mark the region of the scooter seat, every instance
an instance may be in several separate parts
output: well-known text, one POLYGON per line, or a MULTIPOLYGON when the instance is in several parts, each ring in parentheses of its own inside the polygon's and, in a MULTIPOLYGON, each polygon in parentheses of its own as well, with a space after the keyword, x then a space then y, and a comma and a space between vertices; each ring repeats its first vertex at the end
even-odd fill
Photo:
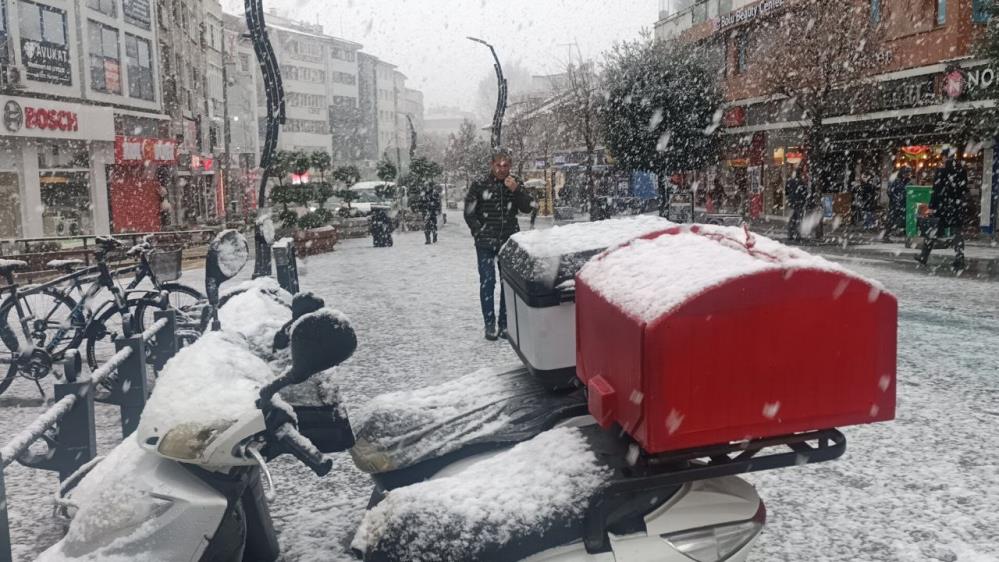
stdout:
POLYGON ((581 390, 552 392, 519 364, 516 368, 481 370, 446 383, 413 391, 387 394, 374 398, 358 415, 355 446, 351 450, 355 463, 360 469, 370 473, 382 489, 389 490, 427 479, 442 468, 463 458, 526 441, 553 427, 560 421, 588 413, 586 400, 581 390))
MULTIPOLYGON (((367 511, 351 546, 368 562, 385 562, 401 560, 484 561, 511 561, 566 544, 578 542, 583 533, 586 512, 591 501, 619 470, 607 459, 622 459, 622 451, 596 425, 578 428, 560 427, 465 467, 456 473, 391 491, 382 501, 367 511), (608 443, 613 451, 605 450, 608 443)), ((654 508, 647 502, 642 502, 645 509, 654 508)))

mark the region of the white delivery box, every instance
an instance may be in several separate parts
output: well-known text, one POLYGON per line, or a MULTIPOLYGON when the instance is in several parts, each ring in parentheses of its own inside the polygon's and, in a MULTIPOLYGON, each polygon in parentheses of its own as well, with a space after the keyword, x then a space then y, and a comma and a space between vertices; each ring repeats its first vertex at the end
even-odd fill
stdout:
POLYGON ((671 227, 673 223, 657 216, 638 216, 588 223, 578 223, 546 229, 521 232, 511 237, 501 250, 499 258, 502 283, 507 309, 507 325, 510 343, 530 372, 553 389, 573 387, 576 382, 575 275, 589 259, 605 250, 644 235, 671 227))

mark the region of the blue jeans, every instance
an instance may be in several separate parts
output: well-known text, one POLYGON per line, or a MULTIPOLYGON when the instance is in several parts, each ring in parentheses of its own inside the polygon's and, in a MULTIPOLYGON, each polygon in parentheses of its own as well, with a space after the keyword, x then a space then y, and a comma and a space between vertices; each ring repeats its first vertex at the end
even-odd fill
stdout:
MULTIPOLYGON (((494 309, 494 296, 497 277, 498 261, 497 263, 498 250, 476 246, 476 250, 480 283, 480 302, 485 326, 490 328, 497 325, 497 318, 494 309)), ((506 313, 505 298, 501 287, 498 323, 500 329, 506 329, 506 313)))

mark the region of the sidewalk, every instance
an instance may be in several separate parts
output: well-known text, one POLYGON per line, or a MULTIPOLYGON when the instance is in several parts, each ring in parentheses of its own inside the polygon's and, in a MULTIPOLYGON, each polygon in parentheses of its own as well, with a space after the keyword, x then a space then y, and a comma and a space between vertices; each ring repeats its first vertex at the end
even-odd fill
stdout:
MULTIPOLYGON (((933 250, 927 267, 919 266, 914 259, 920 252, 918 240, 910 249, 905 247, 904 238, 896 237, 891 244, 880 241, 880 233, 873 231, 853 231, 843 228, 829 233, 828 226, 822 240, 804 240, 799 244, 813 252, 833 258, 871 261, 898 269, 921 270, 936 275, 955 276, 951 268, 955 253, 952 248, 941 248, 933 250)), ((994 280, 999 280, 999 243, 985 236, 978 239, 966 241, 965 253, 967 268, 960 276, 994 280)), ((767 220, 750 225, 753 231, 781 241, 786 239, 787 221, 785 217, 768 216, 767 220)))

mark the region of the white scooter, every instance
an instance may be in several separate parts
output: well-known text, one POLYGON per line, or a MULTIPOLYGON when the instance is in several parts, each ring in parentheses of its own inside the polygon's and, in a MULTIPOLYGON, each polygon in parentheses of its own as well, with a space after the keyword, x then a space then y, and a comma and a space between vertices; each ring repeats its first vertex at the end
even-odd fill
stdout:
MULTIPOLYGON (((455 401, 462 380, 411 393, 410 410, 389 399, 370 407, 352 453, 359 466, 375 474, 376 490, 352 545, 363 560, 478 560, 662 562, 744 560, 765 522, 765 508, 752 486, 734 474, 837 458, 846 442, 836 430, 651 457, 644 454, 619 432, 601 430, 580 406, 578 395, 546 393, 522 368, 474 374, 500 387, 478 386, 482 400, 472 400, 450 422, 412 423, 411 411, 455 401)), ((258 280, 219 311, 223 331, 211 331, 171 360, 158 380, 137 432, 82 478, 65 500, 74 513, 66 537, 43 554, 40 560, 276 560, 280 553, 261 480, 269 480, 266 461, 289 453, 322 477, 333 465, 324 453, 346 450, 355 444, 346 416, 333 404, 291 400, 289 391, 298 390, 314 375, 349 358, 357 342, 348 320, 312 297, 291 298, 258 280)), ((219 285, 237 272, 224 248, 246 243, 228 233, 208 257, 208 294, 217 303, 219 285)))

